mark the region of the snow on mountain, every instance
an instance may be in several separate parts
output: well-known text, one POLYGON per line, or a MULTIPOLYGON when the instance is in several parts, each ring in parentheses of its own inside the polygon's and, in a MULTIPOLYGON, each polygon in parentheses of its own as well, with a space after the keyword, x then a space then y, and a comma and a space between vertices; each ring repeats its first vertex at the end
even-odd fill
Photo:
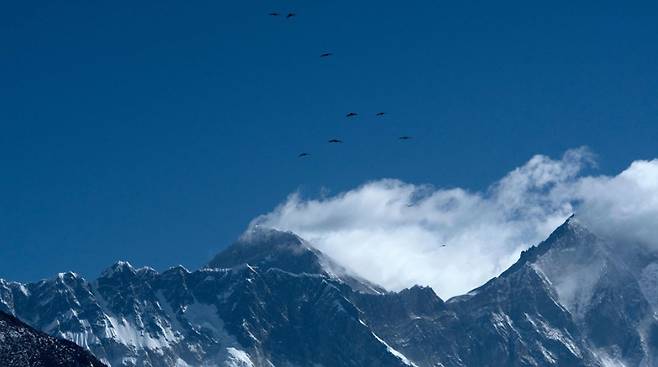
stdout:
POLYGON ((12 316, 0 311, 0 366, 6 367, 105 367, 102 363, 81 347, 67 340, 55 338, 34 329, 12 316))
POLYGON ((136 269, 122 261, 105 270, 97 280, 89 281, 74 273, 60 273, 53 279, 27 284, 0 281, 0 309, 16 315, 37 328, 77 343, 111 366, 417 366, 421 367, 452 366, 652 366, 657 364, 658 324, 654 315, 658 301, 658 257, 639 245, 613 243, 590 232, 575 218, 570 218, 542 243, 524 252, 517 263, 479 288, 444 302, 430 288, 416 286, 394 294, 359 278, 292 233, 260 228, 248 233, 217 256, 204 268, 193 272, 178 266, 161 273, 149 268, 136 269))
MULTIPOLYGON (((267 261, 287 260, 276 264, 284 269, 266 266, 261 262, 246 258, 253 266, 233 255, 234 263, 221 268, 209 267, 192 272, 178 266, 160 274, 149 268, 136 269, 126 262, 119 262, 104 271, 98 279, 90 282, 75 273, 62 273, 52 279, 30 284, 2 283, 2 308, 28 321, 34 326, 51 334, 68 339, 88 349, 101 360, 112 366, 303 366, 310 365, 395 366, 408 365, 404 358, 370 332, 360 321, 358 310, 343 294, 351 289, 346 282, 323 271, 321 255, 296 242, 294 247, 288 247, 267 261), (301 259, 290 258, 288 250, 300 255, 301 259), (344 338, 348 333, 353 339, 344 338)), ((370 291, 376 289, 364 282, 359 288, 370 291)), ((281 233, 278 238, 289 238, 289 234, 281 233)))
POLYGON ((358 291, 377 294, 386 292, 383 288, 357 276, 321 252, 293 233, 266 228, 257 227, 248 231, 234 244, 217 255, 207 266, 213 268, 228 268, 245 263, 262 268, 276 268, 295 273, 322 274, 348 285, 353 289, 358 291))
POLYGON ((652 366, 658 363, 653 357, 657 350, 655 342, 651 342, 651 333, 658 325, 651 303, 647 299, 646 294, 654 293, 655 289, 643 288, 638 277, 651 270, 651 265, 642 270, 635 269, 632 263, 626 258, 627 252, 617 250, 626 244, 612 243, 591 233, 575 218, 571 218, 552 236, 537 248, 545 247, 544 253, 531 264, 547 278, 556 291, 560 302, 567 308, 598 354, 606 355, 607 359, 633 366, 638 365, 652 366))
POLYGON ((658 330, 652 304, 648 299, 658 291, 653 276, 657 267, 649 254, 634 251, 646 251, 641 247, 609 242, 594 235, 573 217, 556 230, 546 241, 524 252, 518 262, 498 277, 465 295, 452 298, 444 303, 429 290, 416 287, 400 292, 378 296, 360 295, 358 304, 367 316, 370 326, 393 346, 420 365, 429 366, 438 361, 447 366, 496 366, 500 365, 547 366, 652 366, 658 363, 656 357, 658 330), (420 297, 427 300, 423 302, 413 302, 420 297), (434 303, 433 309, 421 306, 434 303))

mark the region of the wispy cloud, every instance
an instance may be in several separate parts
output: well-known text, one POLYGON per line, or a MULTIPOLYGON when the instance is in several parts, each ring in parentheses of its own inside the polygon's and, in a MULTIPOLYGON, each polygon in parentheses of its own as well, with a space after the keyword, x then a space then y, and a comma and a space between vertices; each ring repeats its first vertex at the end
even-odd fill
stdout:
POLYGON ((306 199, 295 193, 273 211, 254 220, 251 225, 261 225, 295 232, 356 273, 391 290, 396 290, 416 284, 430 285, 444 298, 464 293, 503 271, 518 258, 520 251, 541 241, 573 212, 577 212, 580 220, 598 233, 627 241, 639 241, 658 247, 658 161, 637 161, 617 176, 582 176, 583 169, 594 164, 594 157, 586 147, 567 151, 559 160, 538 154, 493 184, 485 192, 473 192, 459 188, 438 188, 428 185, 415 185, 392 179, 374 181, 332 197, 316 199, 306 199))

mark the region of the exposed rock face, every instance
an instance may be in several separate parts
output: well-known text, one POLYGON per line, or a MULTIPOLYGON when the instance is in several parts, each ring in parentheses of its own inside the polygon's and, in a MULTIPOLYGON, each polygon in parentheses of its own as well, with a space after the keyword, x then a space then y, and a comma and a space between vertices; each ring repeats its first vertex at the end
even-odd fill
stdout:
POLYGON ((55 338, 34 329, 12 316, 0 311, 0 366, 9 367, 106 367, 83 348, 67 340, 55 338))
MULTIPOLYGON (((49 333, 69 339, 84 347, 111 366, 305 366, 313 365, 334 366, 405 366, 411 363, 377 337, 361 320, 359 310, 344 296, 352 292, 350 285, 361 281, 351 276, 330 274, 329 260, 291 234, 268 231, 254 236, 254 242, 240 242, 228 250, 226 258, 219 256, 215 261, 221 261, 221 268, 206 268, 192 272, 178 266, 160 274, 149 268, 136 269, 126 262, 119 262, 103 272, 97 280, 89 282, 75 273, 61 273, 54 279, 26 285, 4 282, 0 283, 0 308, 20 316, 36 327, 49 333), (243 251, 235 246, 253 246, 259 251, 243 251), (261 241, 295 241, 270 243, 267 247, 261 241), (273 256, 258 256, 270 252, 275 248, 273 256)), ((378 292, 382 289, 364 282, 354 287, 365 291, 378 292)))
POLYGON ((421 291, 417 288, 383 296, 359 295, 359 306, 365 311, 370 326, 397 349, 419 365, 431 366, 438 361, 446 366, 611 366, 653 366, 658 363, 656 359, 658 328, 652 304, 647 300, 656 294, 655 281, 648 276, 658 265, 650 255, 619 251, 620 245, 606 242, 588 231, 574 218, 570 218, 545 241, 523 253, 519 261, 498 277, 463 296, 459 296, 442 303, 437 300, 423 302, 434 305, 434 312, 410 306, 421 291))
POLYGON ((383 288, 356 276, 296 235, 292 233, 263 228, 259 228, 246 233, 234 244, 218 254, 208 265, 209 268, 228 268, 242 264, 246 264, 263 269, 277 268, 296 274, 321 274, 347 284, 354 290, 367 293, 386 293, 383 288))
POLYGON ((111 366, 439 366, 657 366, 658 328, 654 313, 658 304, 658 257, 635 245, 636 250, 602 240, 571 218, 545 241, 523 253, 519 261, 502 274, 471 292, 444 302, 429 288, 416 286, 397 293, 388 292, 352 274, 292 233, 261 229, 248 234, 214 258, 206 268, 191 272, 179 266, 160 273, 148 268, 136 269, 123 261, 112 266, 92 283, 73 273, 60 274, 54 279, 26 285, 0 281, 0 309, 18 316, 40 330, 74 341, 111 366))

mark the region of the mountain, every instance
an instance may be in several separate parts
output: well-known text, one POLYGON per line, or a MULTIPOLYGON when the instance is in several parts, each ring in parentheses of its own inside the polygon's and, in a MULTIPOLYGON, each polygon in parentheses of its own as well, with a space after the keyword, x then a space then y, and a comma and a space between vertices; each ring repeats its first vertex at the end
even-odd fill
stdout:
POLYGON ((263 269, 275 268, 282 269, 295 274, 320 274, 344 283, 348 285, 353 289, 361 292, 378 294, 387 292, 383 288, 357 276, 346 269, 293 233, 266 228, 257 228, 247 232, 237 241, 212 259, 206 267, 213 268, 229 268, 242 264, 246 264, 263 269))
MULTIPOLYGON (((556 234, 549 238, 543 246, 551 249, 532 261, 532 266, 549 280, 557 293, 559 301, 570 313, 597 352, 605 359, 631 365, 657 365, 658 361, 654 357, 658 345, 650 339, 658 326, 651 304, 647 299, 634 269, 620 251, 624 244, 606 242, 588 231, 572 217, 556 234)), ((542 251, 541 245, 538 250, 542 251)))
POLYGON ((105 366, 88 352, 74 343, 47 335, 32 328, 14 317, 0 311, 0 365, 4 367, 23 367, 27 366, 36 367, 103 367, 105 366))
POLYGON ((371 331, 361 320, 359 309, 344 296, 352 291, 352 287, 375 294, 382 289, 349 275, 336 273, 340 268, 323 255, 292 234, 259 229, 247 239, 243 238, 211 263, 221 267, 208 267, 192 272, 178 266, 161 273, 149 268, 134 269, 128 262, 118 262, 103 272, 97 280, 88 281, 76 273, 61 273, 54 279, 28 284, 0 282, 0 308, 19 316, 34 326, 50 334, 66 338, 88 349, 101 360, 112 366, 406 366, 413 365, 371 331))
MULTIPOLYGON (((597 358, 589 351, 587 342, 569 313, 559 302, 549 280, 536 270, 524 255, 521 260, 506 272, 481 287, 466 294, 443 302, 428 288, 415 287, 396 294, 389 294, 381 296, 359 295, 359 303, 369 325, 395 348, 422 366, 479 366, 598 366, 597 358)), ((543 243, 539 248, 549 251, 543 243)))
POLYGON ((646 260, 639 263, 627 244, 612 243, 595 236, 573 217, 553 232, 547 240, 523 253, 518 262, 499 276, 465 295, 452 298, 442 304, 431 290, 416 287, 399 293, 379 296, 359 295, 361 308, 369 325, 395 348, 419 365, 431 366, 438 362, 446 366, 658 366, 656 355, 658 337, 655 310, 649 299, 656 294, 656 277, 648 282, 649 274, 655 275, 657 261, 646 253, 638 256, 646 260), (424 302, 412 302, 421 297, 424 302), (427 304, 435 305, 429 310, 427 304))
POLYGON ((21 317, 31 325, 50 334, 66 338, 86 348, 110 366, 417 366, 421 367, 506 366, 658 366, 658 325, 655 314, 658 303, 658 256, 644 247, 601 239, 572 217, 541 243, 522 253, 520 259, 502 274, 469 293, 444 301, 430 288, 418 286, 391 293, 356 276, 294 234, 261 228, 249 231, 201 269, 191 272, 179 266, 160 273, 150 268, 136 269, 126 262, 116 263, 91 282, 74 273, 63 273, 52 279, 29 284, 0 281, 0 309, 21 317))

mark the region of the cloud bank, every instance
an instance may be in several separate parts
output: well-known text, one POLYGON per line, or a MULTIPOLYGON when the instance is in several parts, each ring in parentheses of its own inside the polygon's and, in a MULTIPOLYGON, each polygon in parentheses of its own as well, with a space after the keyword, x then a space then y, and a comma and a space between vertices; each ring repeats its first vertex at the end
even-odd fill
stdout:
POLYGON ((511 171, 483 192, 473 192, 459 188, 436 188, 429 185, 415 185, 392 179, 374 181, 332 197, 317 199, 306 199, 295 193, 271 212, 255 219, 251 225, 259 225, 295 232, 357 274, 390 290, 397 290, 417 284, 430 286, 444 299, 467 292, 497 275, 517 260, 521 251, 543 240, 573 212, 595 233, 621 241, 646 244, 658 250, 658 160, 633 162, 627 169, 615 176, 583 176, 583 169, 595 164, 593 154, 584 147, 567 151, 559 160, 542 155, 533 156, 526 164, 511 171))

